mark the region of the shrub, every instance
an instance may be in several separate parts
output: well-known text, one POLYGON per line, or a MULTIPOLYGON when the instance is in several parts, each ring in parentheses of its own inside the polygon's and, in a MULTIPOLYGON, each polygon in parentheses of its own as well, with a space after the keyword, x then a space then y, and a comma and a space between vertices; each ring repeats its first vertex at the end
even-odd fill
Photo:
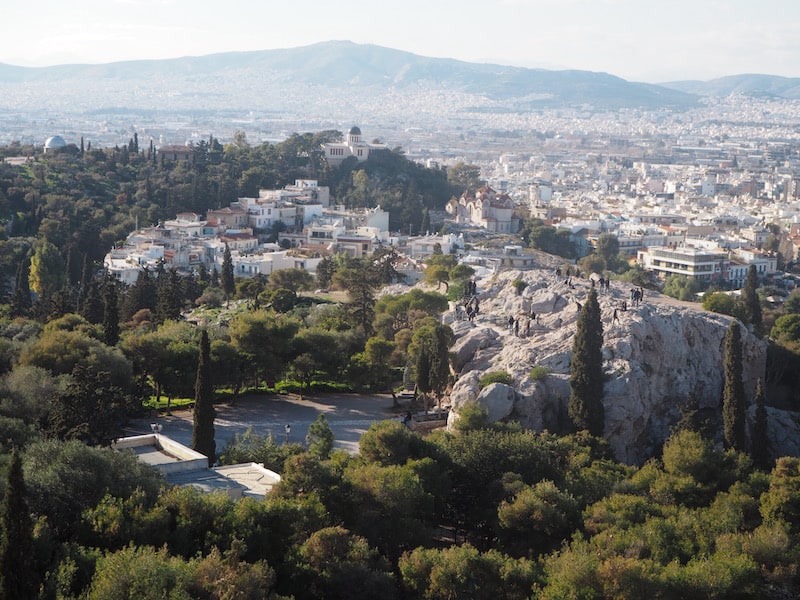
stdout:
POLYGON ((506 371, 493 371, 485 374, 479 381, 480 390, 493 383, 502 383, 508 385, 513 385, 513 380, 510 374, 506 371))
POLYGON ((536 381, 542 381, 549 375, 549 371, 546 367, 542 366, 534 366, 529 374, 529 379, 536 381))

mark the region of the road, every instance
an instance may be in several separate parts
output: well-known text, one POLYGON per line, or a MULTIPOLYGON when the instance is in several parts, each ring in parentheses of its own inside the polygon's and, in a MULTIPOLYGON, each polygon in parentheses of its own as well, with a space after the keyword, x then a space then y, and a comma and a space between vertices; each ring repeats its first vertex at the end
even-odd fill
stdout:
MULTIPOLYGON (((382 420, 398 418, 403 414, 399 409, 392 410, 393 401, 391 395, 324 394, 305 396, 301 401, 297 395, 273 395, 248 396, 232 404, 216 404, 215 435, 217 449, 219 453, 236 433, 241 434, 251 427, 255 434, 266 436, 271 433, 278 442, 304 443, 308 428, 321 412, 325 414, 334 436, 336 448, 341 448, 353 453, 357 452, 360 437, 374 423, 382 420), (287 437, 285 427, 287 423, 291 428, 287 437)), ((158 423, 162 428, 161 433, 191 448, 193 417, 191 410, 174 411, 171 415, 154 418, 132 420, 123 435, 130 436, 151 432, 151 423, 158 423)))

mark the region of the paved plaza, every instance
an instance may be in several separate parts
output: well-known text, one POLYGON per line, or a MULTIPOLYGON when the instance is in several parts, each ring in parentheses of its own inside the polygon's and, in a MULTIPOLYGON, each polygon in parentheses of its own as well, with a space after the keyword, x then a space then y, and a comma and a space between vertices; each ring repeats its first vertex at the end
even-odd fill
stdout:
MULTIPOLYGON (((308 428, 321 412, 325 415, 334 434, 335 446, 353 453, 357 452, 360 437, 374 422, 401 418, 404 412, 401 408, 393 409, 392 395, 326 394, 304 396, 302 400, 295 394, 279 395, 250 395, 232 404, 216 404, 215 435, 217 451, 221 452, 236 433, 241 434, 251 427, 256 435, 266 436, 271 433, 277 442, 304 443, 308 428), (287 436, 286 424, 290 426, 287 436)), ((175 410, 172 414, 130 421, 123 434, 127 436, 150 433, 153 422, 160 425, 162 433, 187 446, 191 446, 193 415, 191 410, 175 410)))

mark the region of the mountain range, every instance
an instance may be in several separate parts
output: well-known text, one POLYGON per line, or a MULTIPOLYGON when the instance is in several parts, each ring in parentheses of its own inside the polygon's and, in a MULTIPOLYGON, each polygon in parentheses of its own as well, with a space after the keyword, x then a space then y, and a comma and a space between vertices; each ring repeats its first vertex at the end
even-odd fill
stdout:
POLYGON ((322 110, 335 104, 351 114, 363 111, 364 102, 381 105, 420 106, 431 102, 431 112, 454 103, 478 112, 521 112, 566 106, 601 109, 635 108, 654 109, 688 109, 697 105, 701 96, 738 93, 796 99, 800 96, 800 80, 762 75, 741 75, 704 82, 695 81, 673 82, 660 85, 628 81, 610 74, 576 70, 544 70, 425 57, 375 45, 363 45, 345 41, 332 41, 290 49, 226 53, 171 59, 117 62, 97 65, 77 64, 35 68, 0 64, 0 109, 12 111, 34 108, 70 110, 102 110, 110 107, 154 110, 173 109, 322 110))

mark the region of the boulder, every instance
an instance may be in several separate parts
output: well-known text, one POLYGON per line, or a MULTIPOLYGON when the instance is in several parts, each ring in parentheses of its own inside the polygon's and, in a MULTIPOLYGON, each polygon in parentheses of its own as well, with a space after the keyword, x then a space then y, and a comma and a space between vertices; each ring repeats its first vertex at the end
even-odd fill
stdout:
POLYGON ((509 417, 512 413, 515 404, 516 394, 514 388, 508 385, 501 383, 492 383, 481 390, 477 398, 479 405, 486 409, 488 413, 488 417, 490 421, 500 421, 509 417))

